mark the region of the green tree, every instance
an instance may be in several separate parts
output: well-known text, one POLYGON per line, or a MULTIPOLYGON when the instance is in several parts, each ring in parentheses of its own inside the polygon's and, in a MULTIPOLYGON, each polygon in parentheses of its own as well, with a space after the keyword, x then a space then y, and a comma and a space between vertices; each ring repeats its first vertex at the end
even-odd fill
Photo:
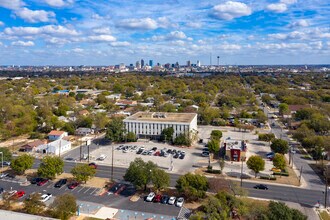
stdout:
POLYGON ((124 133, 125 132, 123 120, 122 118, 112 118, 112 119, 108 125, 107 127, 106 138, 114 142, 119 142, 123 141, 124 133))
POLYGON ((11 161, 12 159, 12 154, 8 148, 1 147, 0 149, 0 153, 1 151, 3 155, 3 160, 6 161, 11 161))
POLYGON ((137 137, 136 137, 135 133, 131 132, 128 132, 126 135, 126 141, 129 142, 136 142, 137 141, 137 137))
POLYGON ((133 183, 136 187, 141 188, 147 189, 147 185, 151 182, 152 172, 153 170, 157 168, 157 165, 151 161, 145 162, 140 158, 135 158, 135 160, 131 162, 129 167, 126 171, 125 175, 124 176, 124 180, 133 183))
POLYGON ((190 137, 189 133, 182 133, 178 135, 177 136, 174 140, 174 144, 177 145, 191 146, 192 141, 190 137))
POLYGON ((56 175, 63 173, 64 162, 63 161, 60 157, 54 156, 45 156, 42 160, 40 165, 38 169, 38 175, 45 178, 53 179, 57 176, 56 175))
POLYGON ((179 178, 177 181, 176 187, 179 192, 185 194, 189 199, 193 200, 197 200, 200 198, 204 198, 206 192, 208 188, 208 181, 206 177, 198 174, 187 173, 179 178))
POLYGON ((288 153, 289 147, 288 142, 284 140, 280 139, 276 139, 272 140, 272 142, 270 146, 273 152, 277 153, 284 154, 288 153))
POLYGON ((274 138, 275 140, 275 135, 273 133, 270 133, 266 134, 260 134, 258 135, 258 139, 261 141, 265 141, 269 142, 273 140, 274 138))
POLYGON ((247 164, 248 168, 254 171, 255 173, 255 177, 257 177, 257 175, 259 172, 264 170, 265 168, 265 161, 261 158, 263 157, 259 156, 255 155, 257 156, 251 156, 248 160, 246 164, 247 164))
POLYGON ((294 209, 290 209, 287 205, 281 202, 279 202, 271 201, 269 204, 269 211, 268 216, 269 220, 287 219, 288 220, 307 220, 307 216, 303 215, 300 211, 294 209))
POLYGON ((164 171, 164 170, 157 168, 155 169, 153 169, 151 175, 151 180, 153 184, 154 188, 156 188, 158 190, 164 189, 170 185, 170 178, 169 174, 164 171))
POLYGON ((211 138, 213 138, 217 140, 220 140, 222 137, 222 132, 219 130, 212 130, 211 134, 211 138))
POLYGON ((52 212, 53 217, 58 218, 62 220, 66 220, 70 219, 71 216, 75 215, 77 208, 76 198, 71 194, 64 194, 57 196, 54 201, 50 206, 51 214, 52 212))
POLYGON ((208 141, 207 146, 210 152, 215 153, 219 152, 220 148, 220 144, 219 140, 215 139, 212 138, 212 139, 208 141))
POLYGON ((34 157, 30 155, 26 154, 24 154, 20 156, 13 160, 12 161, 10 166, 16 173, 20 175, 24 174, 26 170, 32 168, 32 167, 34 163, 34 157))
POLYGON ((44 211, 45 205, 41 200, 41 194, 39 193, 34 193, 29 196, 29 197, 24 200, 24 209, 27 213, 37 215, 35 214, 39 214, 39 215, 44 211))
POLYGON ((174 130, 173 127, 168 127, 170 128, 166 128, 162 130, 161 137, 162 140, 169 141, 171 142, 173 139, 174 130))
POLYGON ((79 182, 85 182, 85 183, 96 174, 96 169, 92 167, 87 164, 79 164, 72 168, 71 173, 75 179, 79 182))
POLYGON ((308 128, 308 127, 304 122, 300 127, 293 132, 293 138, 297 139, 298 141, 302 142, 304 138, 310 137, 315 135, 315 133, 312 129, 308 128))
POLYGON ((277 168, 282 169, 280 170, 284 170, 286 166, 286 163, 285 158, 283 154, 280 154, 276 153, 273 159, 273 165, 277 168))
POLYGON ((288 104, 284 103, 281 103, 279 106, 279 111, 280 115, 282 115, 290 113, 288 104))

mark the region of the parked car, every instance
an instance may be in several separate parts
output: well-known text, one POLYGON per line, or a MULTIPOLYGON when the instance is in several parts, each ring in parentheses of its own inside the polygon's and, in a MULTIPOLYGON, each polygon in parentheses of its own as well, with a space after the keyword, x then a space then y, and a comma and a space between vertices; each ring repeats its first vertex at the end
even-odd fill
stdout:
POLYGON ((256 189, 259 189, 268 190, 268 186, 267 186, 263 184, 259 184, 253 187, 256 189))
POLYGON ((97 167, 96 163, 92 162, 93 163, 89 163, 89 166, 95 168, 93 169, 97 169, 97 167))
POLYGON ((141 154, 144 150, 144 147, 140 147, 138 151, 137 150, 137 154, 141 154))
POLYGON ((173 156, 173 158, 177 158, 181 155, 178 153, 177 153, 173 156))
POLYGON ((2 194, 4 192, 4 188, 1 187, 0 190, 0 194, 2 194))
POLYGON ((13 196, 17 198, 20 198, 24 196, 25 195, 25 191, 17 191, 13 196))
POLYGON ((161 199, 161 203, 163 204, 167 204, 169 200, 169 196, 165 195, 163 195, 161 199))
POLYGON ((276 172, 281 172, 282 170, 278 168, 274 167, 271 169, 271 171, 276 172))
POLYGON ((63 160, 70 161, 74 161, 74 158, 70 157, 68 157, 63 160))
POLYGON ((40 201, 42 202, 45 202, 49 200, 52 196, 52 194, 51 193, 48 193, 41 195, 41 197, 40 201))
POLYGON ((170 205, 174 205, 175 201, 176 201, 176 197, 173 196, 169 198, 168 203, 170 205))
POLYGON ((103 161, 107 156, 108 155, 102 154, 101 154, 99 158, 98 159, 98 160, 103 161))
POLYGON ((157 147, 154 147, 150 150, 156 151, 157 149, 157 147))
POLYGON ((151 193, 150 192, 146 198, 147 203, 148 202, 152 202, 155 196, 155 194, 156 193, 152 192, 151 193))
POLYGON ((40 177, 36 177, 34 178, 30 181, 32 185, 33 184, 37 184, 42 180, 44 179, 40 177))
POLYGON ((2 165, 5 166, 10 166, 11 162, 7 161, 3 161, 2 165))
POLYGON ((0 174, 0 179, 5 177, 9 175, 9 173, 6 173, 4 172, 0 174))
POLYGON ((37 184, 38 186, 42 186, 46 184, 49 180, 47 179, 42 178, 37 184))
POLYGON ((185 154, 180 154, 179 159, 184 159, 185 158, 185 154))
POLYGON ((201 156, 204 157, 209 157, 209 152, 204 152, 206 151, 202 152, 201 156))
POLYGON ((78 185, 79 187, 79 182, 73 182, 69 184, 68 187, 69 189, 73 189, 77 187, 78 185))
POLYGON ((182 207, 184 202, 184 198, 182 197, 181 197, 176 200, 176 204, 174 204, 178 207, 182 207))
POLYGON ((158 194, 154 197, 153 202, 157 203, 161 202, 161 200, 162 196, 159 194, 158 194))
POLYGON ((57 188, 59 188, 66 184, 67 183, 67 179, 60 179, 60 180, 56 182, 54 186, 57 188))
POLYGON ((142 155, 147 155, 148 153, 147 149, 146 151, 145 149, 142 153, 142 155))

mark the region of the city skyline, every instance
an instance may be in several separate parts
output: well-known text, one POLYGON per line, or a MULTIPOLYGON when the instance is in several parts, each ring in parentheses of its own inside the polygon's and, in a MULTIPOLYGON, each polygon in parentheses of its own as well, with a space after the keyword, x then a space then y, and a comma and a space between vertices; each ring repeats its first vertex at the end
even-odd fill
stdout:
POLYGON ((192 0, 188 1, 123 1, 115 0, 111 1, 71 0, 0 0, 0 65, 112 65, 121 63, 134 64, 142 59, 148 64, 151 59, 154 65, 158 63, 185 63, 189 60, 195 63, 199 60, 202 65, 233 64, 241 65, 264 64, 329 64, 330 50, 330 3, 322 0, 262 0, 257 2, 247 1, 214 1, 200 2, 192 0))

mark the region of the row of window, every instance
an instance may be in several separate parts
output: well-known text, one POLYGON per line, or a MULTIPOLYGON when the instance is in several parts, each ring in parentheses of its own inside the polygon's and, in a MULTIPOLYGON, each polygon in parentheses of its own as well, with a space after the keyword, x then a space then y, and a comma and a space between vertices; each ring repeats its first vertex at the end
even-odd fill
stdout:
POLYGON ((174 136, 176 136, 176 134, 179 134, 189 130, 189 125, 168 124, 148 123, 127 122, 126 122, 125 121, 125 126, 127 131, 130 132, 132 132, 136 134, 155 135, 160 135, 162 131, 166 128, 173 127, 174 131, 174 136))

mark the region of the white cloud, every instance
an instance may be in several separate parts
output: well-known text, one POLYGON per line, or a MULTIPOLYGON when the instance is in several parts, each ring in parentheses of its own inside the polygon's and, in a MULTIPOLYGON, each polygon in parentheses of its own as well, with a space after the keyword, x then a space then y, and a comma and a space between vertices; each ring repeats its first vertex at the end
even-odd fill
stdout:
POLYGON ((195 29, 200 28, 202 27, 202 23, 196 21, 194 22, 188 22, 187 21, 186 26, 192 28, 197 28, 195 29))
POLYGON ((240 2, 228 1, 226 3, 217 5, 213 7, 212 11, 212 15, 216 17, 217 18, 225 20, 231 20, 239 17, 251 15, 252 11, 250 7, 245 4, 240 2))
POLYGON ((33 41, 14 41, 16 42, 12 42, 11 45, 16 46, 22 46, 26 47, 33 46, 35 45, 33 41))
POLYGON ((186 39, 187 37, 184 32, 180 31, 174 31, 170 32, 167 36, 167 37, 169 40, 174 39, 186 39))
POLYGON ((0 0, 0 7, 4 7, 5 8, 14 10, 19 8, 25 5, 23 1, 19 0, 0 0))
POLYGON ((15 14, 19 17, 28 22, 32 23, 43 22, 47 22, 52 21, 55 17, 55 13, 53 12, 49 12, 42 10, 31 10, 27 8, 24 7, 15 11, 15 14))
POLYGON ((157 19, 157 27, 165 28, 169 28, 171 27, 176 28, 179 26, 176 23, 172 22, 169 18, 165 17, 161 17, 157 19))
POLYGON ((70 42, 69 40, 62 38, 52 37, 48 39, 47 37, 45 40, 45 42, 52 44, 58 45, 62 45, 70 42))
POLYGON ((281 0, 280 2, 288 5, 297 3, 297 0, 281 0))
POLYGON ((302 19, 291 23, 289 26, 290 28, 301 27, 308 27, 310 25, 308 21, 304 19, 302 19))
POLYGON ((6 28, 4 29, 4 33, 8 35, 19 36, 23 36, 36 35, 45 34, 59 36, 69 36, 67 35, 74 36, 79 35, 79 33, 75 30, 71 28, 70 29, 66 27, 59 25, 58 26, 54 25, 45 25, 47 26, 35 27, 18 27, 6 28))
POLYGON ((46 3, 51 6, 56 7, 61 7, 69 5, 74 3, 74 0, 66 0, 68 1, 60 0, 44 0, 45 2, 46 3))
POLYGON ((116 41, 116 38, 111 35, 98 35, 96 36, 91 36, 87 37, 92 41, 101 42, 111 42, 116 41))
POLYGON ((110 34, 111 32, 110 28, 106 27, 102 28, 99 28, 93 29, 93 33, 98 34, 110 34))
POLYGON ((116 47, 123 47, 130 46, 130 43, 126 41, 122 41, 124 42, 114 42, 110 43, 111 46, 116 47))
POLYGON ((3 44, 4 43, 0 42, 0 46, 3 46, 3 44))
POLYGON ((76 53, 80 53, 84 52, 84 49, 80 48, 75 48, 71 50, 76 53))
POLYGON ((119 27, 130 29, 145 30, 153 30, 157 28, 158 26, 156 21, 150 18, 142 18, 140 19, 134 18, 132 19, 126 19, 119 21, 120 22, 116 25, 119 27))
POLYGON ((4 24, 1 20, 0 22, 0 26, 4 26, 4 24))
POLYGON ((243 47, 241 45, 235 44, 225 44, 217 46, 220 48, 218 49, 227 50, 239 50, 243 47))
POLYGON ((273 12, 280 13, 285 12, 287 9, 287 5, 283 3, 277 3, 273 4, 269 4, 266 8, 268 10, 273 12))

